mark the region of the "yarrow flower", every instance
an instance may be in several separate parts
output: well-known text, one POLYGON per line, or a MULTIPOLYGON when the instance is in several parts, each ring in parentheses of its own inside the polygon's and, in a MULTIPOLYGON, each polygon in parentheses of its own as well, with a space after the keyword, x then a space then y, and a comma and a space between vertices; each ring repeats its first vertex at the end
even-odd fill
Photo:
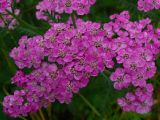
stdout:
MULTIPOLYGON (((104 71, 105 67, 112 68, 114 65, 113 58, 116 54, 109 54, 112 53, 111 46, 106 43, 109 43, 109 39, 105 37, 104 31, 100 27, 100 23, 93 23, 90 21, 85 22, 79 18, 76 22, 77 29, 72 24, 66 23, 59 23, 53 24, 51 28, 42 36, 35 36, 31 38, 24 36, 19 40, 19 46, 11 51, 10 57, 11 56, 19 68, 20 69, 12 79, 12 83, 13 83, 20 87, 25 93, 25 97, 22 97, 24 101, 19 108, 19 111, 25 111, 22 106, 27 106, 34 109, 29 110, 24 113, 19 112, 15 114, 11 112, 13 107, 6 108, 4 105, 4 111, 11 116, 16 117, 18 115, 22 115, 37 111, 39 108, 48 106, 51 103, 57 100, 61 103, 70 103, 73 93, 77 93, 81 88, 86 87, 88 83, 91 76, 96 76, 100 73, 104 71), (33 70, 30 74, 26 74, 21 71, 25 68, 32 68, 33 70)), ((15 95, 10 95, 7 100, 5 98, 3 103, 6 104, 8 99, 14 99, 16 102, 15 95)))
POLYGON ((154 9, 160 9, 160 0, 138 0, 138 10, 146 12, 148 12, 154 9))
MULTIPOLYGON (((44 35, 40 36, 40 35, 29 38, 27 36, 23 36, 19 41, 19 45, 11 50, 10 56, 12 57, 19 69, 12 79, 12 82, 22 89, 13 93, 13 95, 6 96, 3 102, 4 112, 13 117, 17 117, 21 115, 25 116, 32 112, 35 112, 42 107, 46 107, 51 103, 58 101, 61 103, 70 103, 74 93, 78 93, 80 89, 86 87, 91 77, 97 76, 107 68, 115 70, 110 77, 114 84, 114 88, 118 90, 131 86, 135 87, 135 91, 127 93, 125 97, 118 99, 118 103, 124 111, 131 111, 139 113, 145 113, 150 111, 153 104, 153 100, 152 95, 153 89, 152 85, 147 83, 148 79, 154 76, 156 72, 156 67, 155 62, 157 54, 160 52, 159 29, 155 30, 151 24, 149 18, 133 22, 130 21, 130 16, 127 10, 119 14, 115 14, 110 17, 111 21, 104 24, 103 29, 99 23, 88 21, 84 21, 80 19, 76 19, 74 26, 72 22, 64 23, 53 23, 51 27, 44 35), (22 71, 26 68, 31 68, 31 72, 28 74, 22 71), (116 67, 115 64, 118 64, 122 67, 116 67)), ((63 11, 67 10, 63 8, 63 11)))
POLYGON ((0 3, 0 13, 4 12, 6 8, 10 5, 9 1, 5 0, 1 0, 0 3))
MULTIPOLYGON (((16 15, 17 17, 20 13, 20 10, 18 9, 12 9, 14 2, 13 0, 1 0, 0 3, 0 27, 7 27, 9 29, 14 29, 17 24, 18 24, 16 20, 17 19, 12 18, 14 17, 8 13, 8 11, 16 15)), ((16 3, 19 3, 20 1, 21 0, 16 0, 16 3)))
POLYGON ((71 14, 75 11, 78 15, 84 15, 89 13, 90 11, 90 7, 95 4, 96 0, 62 0, 64 1, 56 0, 44 0, 40 1, 36 7, 37 11, 36 13, 37 19, 46 20, 48 21, 49 20, 49 16, 53 16, 57 19, 61 18, 60 17, 59 15, 63 13, 71 14))
MULTIPOLYGON (((149 18, 134 22, 129 21, 129 13, 126 11, 123 12, 119 14, 115 14, 110 17, 112 21, 104 25, 104 28, 106 31, 107 36, 110 37, 114 44, 114 47, 112 47, 113 51, 117 54, 115 57, 116 58, 116 62, 121 65, 121 67, 116 69, 111 75, 110 78, 114 83, 114 88, 118 90, 131 86, 135 87, 136 91, 141 91, 141 89, 150 90, 152 87, 153 92, 153 88, 151 84, 147 84, 147 80, 151 78, 155 75, 156 71, 156 67, 155 62, 156 57, 160 51, 159 49, 160 47, 159 35, 157 32, 150 23, 150 19, 149 18), (111 28, 113 28, 108 31, 107 29, 108 25, 110 29, 111 28)), ((130 111, 140 113, 142 114, 150 111, 151 107, 153 104, 152 92, 147 92, 149 93, 145 93, 138 96, 132 93, 128 93, 125 98, 122 98, 118 99, 118 104, 122 107, 124 111, 130 111), (146 96, 146 94, 150 96, 145 99, 144 98, 141 102, 142 96, 146 96)))
POLYGON ((27 36, 22 36, 22 37, 19 41, 19 46, 18 48, 14 48, 10 54, 10 56, 14 59, 17 66, 21 69, 25 68, 26 67, 31 68, 33 65, 36 69, 37 68, 40 66, 42 58, 43 60, 44 58, 44 51, 45 51, 43 47, 43 43, 44 41, 42 36, 36 36, 32 38, 27 38, 27 36))
POLYGON ((136 112, 142 114, 146 113, 150 111, 153 104, 153 100, 152 96, 153 92, 153 86, 150 84, 148 84, 144 87, 140 88, 136 88, 135 92, 131 93, 132 92, 128 92, 124 98, 120 98, 117 100, 119 105, 121 106, 123 110, 128 112, 129 111, 136 112))
MULTIPOLYGON (((12 6, 12 5, 14 1, 12 0, 1 0, 0 3, 0 13, 6 12, 5 11, 5 10, 12 6)), ((20 1, 21 0, 16 0, 16 3, 19 3, 20 1)))

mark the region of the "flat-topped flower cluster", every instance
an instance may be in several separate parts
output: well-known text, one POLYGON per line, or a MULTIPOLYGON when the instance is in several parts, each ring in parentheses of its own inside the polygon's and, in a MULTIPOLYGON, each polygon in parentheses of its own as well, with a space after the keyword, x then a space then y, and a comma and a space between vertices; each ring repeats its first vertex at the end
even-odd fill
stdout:
POLYGON ((135 86, 135 92, 131 93, 132 92, 127 93, 126 97, 118 99, 118 104, 126 111, 132 111, 140 113, 149 112, 153 103, 152 95, 153 89, 152 85, 147 83, 146 80, 154 76, 156 72, 155 60, 156 56, 159 52, 160 43, 159 39, 159 29, 155 30, 150 23, 150 19, 149 18, 134 22, 129 21, 129 12, 125 11, 111 16, 111 22, 104 24, 103 30, 100 26, 100 23, 94 23, 90 21, 85 22, 80 19, 76 20, 76 28, 71 24, 59 23, 55 24, 42 36, 35 36, 31 38, 24 36, 20 39, 18 47, 13 49, 10 55, 15 61, 20 70, 16 74, 12 79, 13 83, 22 88, 20 91, 15 91, 14 95, 6 96, 3 103, 4 107, 4 111, 8 114, 14 117, 18 117, 20 114, 27 115, 28 113, 37 111, 39 108, 48 106, 51 103, 57 100, 61 103, 69 103, 74 93, 78 92, 80 88, 86 87, 91 76, 97 76, 107 68, 115 68, 113 64, 119 64, 123 67, 118 68, 111 74, 110 78, 114 83, 115 89, 119 90, 131 86, 135 86), (24 68, 31 68, 34 70, 29 74, 25 74, 23 71, 24 68))
POLYGON ((141 11, 148 12, 154 9, 160 9, 160 0, 138 0, 138 9, 141 11))
POLYGON ((37 11, 36 13, 37 19, 46 20, 50 19, 48 18, 47 13, 48 13, 56 18, 59 18, 59 15, 63 13, 72 14, 74 12, 75 12, 79 15, 85 15, 89 13, 90 12, 90 8, 94 3, 95 5, 96 0, 44 0, 40 1, 38 5, 36 7, 37 11))
MULTIPOLYGON (((17 23, 16 19, 12 18, 14 17, 10 15, 7 11, 8 11, 15 14, 17 17, 20 13, 20 10, 18 9, 12 9, 12 7, 14 3, 14 1, 12 0, 0 0, 0 27, 5 28, 3 27, 7 27, 9 29, 14 29, 17 24, 17 23)), ((19 3, 20 1, 21 0, 16 0, 16 3, 19 3)))
MULTIPOLYGON (((39 2, 36 7, 36 16, 38 20, 44 20, 50 22, 51 22, 50 17, 54 17, 55 19, 59 19, 61 18, 61 14, 65 13, 68 14, 77 13, 77 15, 87 15, 90 11, 90 7, 96 3, 96 0, 43 0, 39 2)), ((0 27, 6 27, 10 29, 14 29, 17 24, 17 21, 6 11, 9 11, 17 16, 20 14, 20 10, 18 9, 11 9, 14 7, 12 7, 15 1, 13 0, 1 0, 0 3, 0 27)), ((154 9, 160 9, 160 0, 138 0, 137 6, 138 4, 138 10, 146 12, 148 12, 154 9)), ((16 0, 16 3, 19 3, 20 1, 21 0, 16 0)))
MULTIPOLYGON (((130 21, 130 16, 128 11, 124 11, 119 14, 110 15, 110 22, 105 23, 102 28, 100 23, 89 21, 83 21, 82 19, 78 19, 64 23, 53 23, 50 29, 43 35, 39 35, 28 38, 27 36, 22 36, 17 47, 16 47, 11 51, 10 56, 12 57, 19 69, 12 79, 12 83, 16 85, 22 89, 14 92, 13 95, 9 95, 4 98, 3 105, 4 112, 10 116, 17 117, 20 115, 27 116, 29 113, 38 111, 42 107, 46 107, 51 103, 58 101, 61 103, 70 103, 74 93, 78 93, 80 89, 86 87, 91 77, 96 77, 101 73, 108 69, 112 72, 110 78, 113 82, 115 89, 120 90, 133 86, 133 91, 128 92, 124 97, 118 99, 117 101, 120 107, 125 111, 130 111, 142 114, 150 111, 153 104, 153 85, 146 81, 155 75, 157 69, 155 63, 157 56, 160 52, 160 29, 154 29, 149 18, 144 19, 134 22, 130 21), (28 73, 24 72, 27 67, 32 71, 28 73)), ((90 6, 96 2, 90 0, 86 1, 82 0, 78 1, 65 0, 60 4, 58 0, 52 1, 43 0, 37 7, 39 10, 37 14, 44 16, 39 18, 43 18, 47 19, 43 13, 47 11, 54 13, 71 13, 75 10, 78 15, 88 14, 90 6), (73 6, 81 4, 84 6, 81 9, 73 6), (55 7, 51 6, 54 2, 55 7)))
POLYGON ((152 96, 153 92, 153 87, 152 85, 147 83, 147 80, 151 78, 155 75, 156 71, 156 67, 155 62, 157 55, 160 51, 160 44, 159 29, 155 30, 154 29, 152 25, 149 23, 151 22, 149 18, 141 20, 134 22, 129 21, 129 14, 126 12, 122 12, 120 15, 116 14, 111 16, 111 19, 115 21, 113 22, 108 23, 104 26, 106 26, 106 31, 109 26, 112 26, 112 32, 110 31, 108 32, 115 33, 117 38, 113 38, 114 44, 115 45, 117 44, 118 48, 116 48, 116 58, 117 64, 121 64, 121 67, 116 68, 115 72, 111 74, 110 78, 114 83, 114 88, 118 90, 132 86, 135 87, 135 91, 132 94, 131 92, 127 93, 125 98, 122 98, 118 99, 118 104, 122 107, 124 111, 131 111, 139 113, 145 113, 150 111, 153 104, 153 100, 152 96))

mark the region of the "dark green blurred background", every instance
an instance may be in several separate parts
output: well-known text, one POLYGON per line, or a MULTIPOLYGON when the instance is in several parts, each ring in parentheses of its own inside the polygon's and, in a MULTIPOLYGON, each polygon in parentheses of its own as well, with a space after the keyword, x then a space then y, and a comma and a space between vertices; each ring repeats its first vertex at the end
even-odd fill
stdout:
MULTIPOLYGON (((74 95, 73 101, 69 105, 63 104, 55 103, 50 107, 53 109, 49 110, 43 109, 43 112, 47 120, 49 120, 49 116, 54 120, 160 120, 160 58, 158 58, 157 63, 158 71, 155 77, 149 81, 153 83, 155 87, 154 95, 155 103, 151 112, 147 114, 141 115, 134 113, 126 113, 122 112, 116 102, 117 98, 123 96, 127 90, 119 91, 114 90, 112 86, 112 82, 107 78, 108 74, 105 72, 106 76, 100 75, 96 78, 92 78, 87 88, 82 89, 78 95, 74 95), (100 114, 97 115, 96 111, 98 111, 100 114), (50 115, 48 111, 51 111, 51 117, 50 115)), ((18 40, 21 36, 21 35, 25 35, 32 36, 38 33, 43 34, 50 26, 45 22, 36 20, 35 15, 35 7, 39 0, 22 0, 22 2, 16 7, 20 8, 21 12, 20 18, 27 22, 37 30, 33 30, 28 26, 20 25, 14 30, 8 30, 4 28, 0 28, 0 87, 0 101, 2 102, 4 96, 8 93, 6 92, 12 93, 17 87, 11 84, 11 78, 14 74, 17 69, 12 60, 9 56, 9 53, 13 47, 17 46, 18 40)), ((97 0, 97 3, 91 9, 91 14, 83 17, 82 19, 95 21, 104 23, 109 21, 109 16, 115 13, 120 12, 124 10, 129 10, 133 21, 147 17, 150 17, 154 26, 157 27, 160 25, 160 10, 155 10, 151 12, 145 13, 137 11, 137 0, 97 0)), ((2 110, 2 105, 0 108, 0 120, 15 120, 8 117, 4 114, 2 110)), ((64 21, 67 17, 67 15, 64 15, 64 21)), ((29 116, 27 119, 28 120, 32 119, 29 116)), ((21 118, 15 119, 20 120, 21 118)))

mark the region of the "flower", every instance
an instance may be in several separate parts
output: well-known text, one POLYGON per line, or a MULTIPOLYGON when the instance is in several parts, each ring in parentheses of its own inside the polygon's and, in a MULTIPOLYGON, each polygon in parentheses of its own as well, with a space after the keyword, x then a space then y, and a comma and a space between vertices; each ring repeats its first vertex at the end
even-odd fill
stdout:
POLYGON ((90 7, 95 4, 96 0, 65 0, 61 1, 57 0, 52 1, 46 0, 42 0, 44 1, 40 1, 36 7, 37 10, 36 15, 37 19, 48 21, 50 22, 50 18, 49 17, 50 15, 56 18, 57 18, 56 16, 63 13, 72 14, 74 10, 78 15, 85 15, 89 13, 90 11, 90 7))
POLYGON ((114 88, 118 90, 121 90, 123 88, 127 88, 130 84, 132 80, 131 76, 130 75, 126 73, 125 69, 121 68, 117 68, 115 72, 111 74, 110 78, 114 83, 114 88))
POLYGON ((42 58, 43 60, 44 58, 44 50, 43 45, 44 47, 43 41, 43 37, 41 36, 36 36, 32 38, 29 38, 29 40, 26 36, 22 36, 19 42, 19 47, 15 48, 11 51, 10 55, 15 61, 15 62, 20 69, 22 69, 26 67, 31 68, 33 65, 36 69, 37 68, 40 66, 42 58))
POLYGON ((138 10, 146 12, 148 12, 154 9, 160 9, 160 1, 158 0, 139 0, 138 3, 138 10))
MULTIPOLYGON (((1 16, 0 21, 0 27, 5 28, 3 27, 7 27, 9 29, 14 29, 15 27, 18 23, 16 20, 17 19, 12 18, 14 17, 12 16, 8 13, 8 11, 15 14, 17 17, 20 13, 20 10, 18 9, 14 9, 13 11, 12 7, 14 2, 12 1, 14 0, 1 0, 0 3, 0 12, 1 16)), ((16 0, 16 3, 20 3, 18 2, 20 1, 16 0)))
POLYGON ((142 114, 149 112, 151 109, 152 104, 153 106, 153 97, 152 99, 153 86, 151 84, 147 84, 146 87, 142 88, 137 88, 135 92, 134 93, 130 93, 130 92, 126 94, 125 98, 119 98, 118 101, 117 101, 120 106, 120 108, 121 106, 123 110, 129 112, 136 112, 142 114))
MULTIPOLYGON (((155 63, 156 57, 159 53, 160 43, 159 29, 154 29, 148 18, 133 22, 129 20, 130 16, 128 11, 124 11, 119 14, 115 14, 110 17, 111 21, 104 24, 102 29, 100 23, 89 21, 84 21, 80 19, 76 19, 75 23, 76 25, 76 29, 72 22, 62 23, 52 23, 51 28, 43 35, 39 35, 28 38, 27 36, 22 36, 19 41, 18 47, 13 48, 10 55, 12 57, 19 69, 12 79, 12 82, 22 89, 13 93, 15 94, 6 96, 3 102, 4 112, 13 117, 18 117, 20 114, 25 116, 32 112, 35 112, 42 107, 46 107, 51 103, 57 101, 61 103, 70 103, 74 93, 78 93, 80 89, 86 87, 89 82, 91 77, 96 77, 107 68, 115 72, 112 72, 110 78, 114 84, 114 88, 118 90, 132 86, 133 92, 128 92, 125 97, 119 98, 117 101, 121 108, 125 111, 130 111, 142 114, 150 111, 153 104, 153 100, 152 96, 153 92, 153 86, 147 83, 147 80, 155 75, 156 71, 156 67, 155 63), (30 73, 23 72, 25 68, 30 68, 30 73), (22 90, 24 94, 20 94, 22 90)), ((58 1, 49 1, 54 3, 54 11, 60 12, 72 12, 72 7, 76 2, 85 6, 89 4, 93 4, 95 1, 88 0, 74 1, 66 0, 60 4, 58 1)), ((47 5, 42 7, 50 7, 52 11, 52 6, 46 3, 47 5)), ((80 9, 80 14, 84 11, 80 9)), ((38 9, 42 8, 39 5, 38 9)))

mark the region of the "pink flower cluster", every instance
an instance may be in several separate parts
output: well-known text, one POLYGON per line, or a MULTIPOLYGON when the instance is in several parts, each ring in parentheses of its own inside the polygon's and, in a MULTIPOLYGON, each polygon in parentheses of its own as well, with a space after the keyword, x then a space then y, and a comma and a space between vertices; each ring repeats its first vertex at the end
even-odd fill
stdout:
POLYGON ((153 92, 153 88, 152 84, 148 84, 144 87, 136 88, 135 92, 131 93, 133 92, 128 92, 124 98, 120 98, 118 99, 118 103, 123 109, 123 111, 132 111, 142 114, 149 112, 150 112, 151 108, 153 104, 153 100, 152 96, 153 92))
POLYGON ((152 10, 155 9, 160 9, 160 0, 138 0, 138 9, 141 11, 147 12, 152 10))
MULTIPOLYGON (((8 29, 14 29, 14 28, 17 24, 17 23, 16 19, 12 18, 14 17, 10 15, 7 11, 9 11, 13 13, 17 16, 19 15, 20 11, 21 10, 17 9, 13 10, 12 8, 13 4, 13 0, 1 0, 0 3, 0 27, 8 27, 8 29)), ((16 0, 17 3, 21 2, 19 1, 21 0, 16 0)))
MULTIPOLYGON (((1 0, 0 3, 0 13, 6 12, 4 11, 7 9, 9 8, 7 7, 11 7, 14 1, 15 0, 1 0)), ((16 0, 16 3, 19 3, 20 1, 21 0, 16 0)))
POLYGON ((36 13, 37 19, 46 20, 48 20, 49 19, 47 15, 48 12, 50 15, 56 17, 54 18, 59 18, 59 14, 65 13, 70 14, 74 12, 74 11, 79 15, 84 15, 89 13, 90 9, 90 8, 94 3, 95 5, 96 0, 62 0, 64 1, 60 0, 42 0, 36 7, 37 11, 36 13))
POLYGON ((130 22, 130 17, 129 12, 125 11, 119 14, 115 14, 110 17, 111 21, 105 24, 102 29, 100 23, 94 23, 90 21, 85 22, 80 19, 76 19, 76 28, 71 23, 56 23, 42 36, 35 36, 31 38, 24 36, 19 40, 19 46, 13 49, 10 55, 14 60, 16 64, 20 69, 12 79, 12 82, 21 88, 22 90, 13 92, 14 94, 5 97, 3 103, 5 113, 13 117, 17 117, 20 115, 26 115, 31 112, 35 112, 42 107, 46 107, 51 103, 57 100, 61 103, 68 103, 72 100, 73 93, 77 93, 80 89, 86 87, 89 81, 91 76, 97 76, 107 68, 112 69, 117 69, 111 74, 110 78, 114 83, 115 89, 120 90, 132 86, 136 89, 133 93, 129 92, 124 98, 119 98, 118 103, 124 111, 131 111, 139 113, 144 113, 149 112, 153 103, 152 95, 153 89, 152 85, 147 83, 147 79, 153 77, 156 72, 155 60, 157 55, 160 51, 160 29, 155 30, 151 24, 149 18, 134 22, 130 22), (32 72, 28 74, 23 73, 23 68, 31 68, 32 72), (120 67, 116 68, 115 64, 119 64, 120 67))
POLYGON ((157 54, 160 52, 159 29, 155 30, 154 29, 152 25, 150 23, 150 19, 144 19, 139 21, 133 22, 129 21, 129 12, 125 11, 120 14, 115 14, 110 17, 112 21, 111 22, 104 25, 106 30, 108 34, 108 37, 110 37, 110 34, 114 34, 114 36, 112 36, 112 42, 116 47, 112 47, 112 48, 116 53, 116 63, 121 65, 121 67, 116 68, 115 72, 111 74, 110 78, 114 83, 114 88, 118 90, 132 86, 136 88, 135 93, 127 93, 126 98, 122 98, 118 99, 118 104, 122 107, 124 111, 131 111, 139 113, 144 113, 149 112, 153 103, 152 96, 153 89, 152 91, 152 85, 148 84, 147 83, 146 81, 154 76, 156 72, 156 67, 155 62, 157 54))
POLYGON ((61 103, 69 103, 74 93, 78 92, 80 88, 86 87, 88 83, 91 76, 97 76, 99 73, 104 71, 105 67, 112 68, 114 65, 112 58, 116 55, 111 53, 110 39, 106 38, 104 30, 101 29, 99 23, 93 23, 89 21, 85 22, 81 20, 77 20, 77 28, 74 28, 73 25, 61 23, 55 24, 42 36, 36 36, 32 38, 28 38, 24 36, 20 39, 18 47, 13 49, 11 53, 11 57, 15 60, 15 62, 20 69, 12 79, 12 82, 21 88, 22 88, 23 94, 22 96, 21 91, 17 91, 12 95, 6 97, 3 102, 4 110, 7 114, 13 117, 17 117, 20 115, 27 115, 28 113, 37 111, 40 107, 45 107, 52 102, 57 100, 61 103), (24 68, 31 68, 34 70, 29 74, 25 74, 22 69, 24 68))
POLYGON ((8 6, 10 6, 11 3, 9 1, 5 0, 1 0, 0 3, 0 13, 4 12, 8 6))

